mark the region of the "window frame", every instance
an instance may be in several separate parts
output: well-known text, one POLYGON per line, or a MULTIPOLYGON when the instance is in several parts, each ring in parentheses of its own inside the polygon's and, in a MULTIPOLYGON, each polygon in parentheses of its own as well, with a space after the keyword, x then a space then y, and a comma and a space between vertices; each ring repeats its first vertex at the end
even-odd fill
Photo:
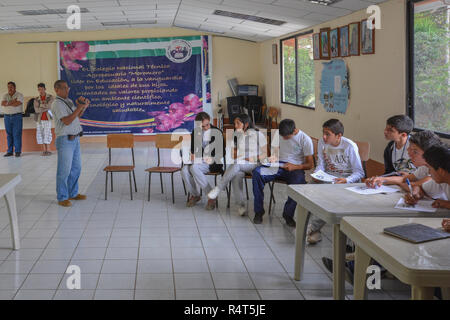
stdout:
MULTIPOLYGON (((406 17, 406 75, 406 114, 412 119, 414 123, 414 127, 413 131, 418 132, 423 131, 429 129, 420 128, 415 126, 415 106, 414 95, 415 91, 414 74, 414 8, 414 4, 418 2, 427 1, 425 0, 407 0, 406 17)), ((438 131, 434 131, 440 138, 450 139, 450 134, 438 131)))
MULTIPOLYGON (((297 38, 303 36, 311 34, 311 38, 315 30, 312 29, 307 31, 299 33, 293 35, 279 40, 280 68, 280 101, 281 103, 304 108, 310 110, 316 110, 316 107, 311 107, 295 103, 283 101, 283 87, 284 83, 283 70, 283 42, 287 40, 294 39, 295 41, 295 67, 296 97, 296 101, 298 101, 298 79, 297 56, 297 47, 298 45, 297 38)), ((315 72, 315 66, 314 68, 314 74, 315 72)))

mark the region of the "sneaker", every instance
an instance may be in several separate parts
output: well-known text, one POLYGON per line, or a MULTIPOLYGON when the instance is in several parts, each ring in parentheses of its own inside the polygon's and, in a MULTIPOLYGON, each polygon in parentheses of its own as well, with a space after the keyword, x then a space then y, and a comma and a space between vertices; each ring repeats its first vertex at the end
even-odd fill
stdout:
POLYGON ((220 189, 218 187, 214 187, 208 194, 208 198, 211 199, 216 199, 218 196, 220 192, 220 189))
POLYGON ((245 216, 247 213, 247 209, 245 205, 240 205, 238 209, 238 212, 240 216, 245 216))
POLYGON ((263 214, 255 213, 254 219, 253 220, 254 224, 261 224, 263 221, 263 214))
POLYGON ((65 207, 71 207, 72 205, 70 201, 68 200, 62 200, 64 201, 60 201, 59 200, 58 205, 65 207))
POLYGON ((69 198, 69 200, 86 200, 87 196, 86 195, 78 194, 78 195, 72 198, 69 198))
POLYGON ((15 155, 15 157, 20 157, 21 156, 21 152, 16 152, 15 155))
POLYGON ((8 157, 13 156, 13 153, 11 152, 7 152, 9 153, 4 154, 4 157, 8 157))
POLYGON ((322 236, 320 231, 312 231, 308 226, 307 237, 307 242, 312 245, 317 243, 321 241, 322 240, 322 236))
POLYGON ((287 225, 294 228, 296 227, 296 223, 295 220, 291 217, 287 215, 286 216, 283 212, 283 218, 284 218, 287 225))
POLYGON ((199 196, 191 196, 189 200, 188 200, 186 205, 187 207, 191 207, 195 206, 196 203, 201 200, 201 197, 199 196))
POLYGON ((215 209, 216 205, 216 200, 210 199, 209 199, 205 208, 207 210, 211 210, 215 209))

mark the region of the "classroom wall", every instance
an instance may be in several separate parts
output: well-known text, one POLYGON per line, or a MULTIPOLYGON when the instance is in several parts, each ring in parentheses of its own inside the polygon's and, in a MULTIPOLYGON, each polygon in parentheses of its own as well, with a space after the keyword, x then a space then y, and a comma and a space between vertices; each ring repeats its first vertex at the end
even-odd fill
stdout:
MULTIPOLYGON (((20 33, 0 35, 0 94, 7 91, 6 85, 9 80, 17 83, 17 90, 27 96, 37 95, 36 83, 43 82, 47 84, 47 91, 53 93, 52 85, 57 79, 57 54, 55 41, 98 40, 149 37, 178 36, 207 34, 179 28, 160 28, 132 29, 120 29, 100 31, 41 33, 20 33), (47 40, 51 43, 19 44, 17 42, 41 42, 47 40)), ((220 93, 222 104, 226 106, 226 97, 231 95, 231 91, 228 86, 227 79, 237 77, 241 83, 252 83, 261 84, 261 76, 259 60, 259 44, 247 41, 213 35, 212 96, 213 111, 217 103, 218 93, 220 93)), ((24 129, 35 128, 34 122, 30 119, 24 118, 24 129)), ((0 120, 0 129, 4 129, 4 123, 0 120)))
MULTIPOLYGON (((381 11, 381 30, 376 30, 375 41, 375 54, 343 58, 349 68, 350 88, 351 95, 346 114, 331 113, 326 112, 319 100, 320 88, 320 80, 322 69, 322 60, 315 61, 316 110, 312 110, 280 103, 280 61, 275 66, 272 62, 272 44, 280 45, 279 40, 285 36, 275 39, 266 41, 261 44, 261 57, 262 75, 267 105, 280 107, 281 111, 281 118, 291 118, 295 120, 298 127, 316 138, 321 136, 321 124, 331 118, 337 118, 342 121, 345 127, 345 136, 355 140, 370 142, 371 147, 370 158, 383 162, 383 153, 386 143, 383 133, 386 119, 390 116, 397 114, 404 114, 406 106, 406 72, 406 0, 392 0, 379 4, 381 11)), ((314 27, 314 33, 319 32, 320 28, 330 27, 330 29, 365 19, 369 16, 364 9, 346 16, 314 27)), ((301 31, 311 30, 309 28, 301 31)))

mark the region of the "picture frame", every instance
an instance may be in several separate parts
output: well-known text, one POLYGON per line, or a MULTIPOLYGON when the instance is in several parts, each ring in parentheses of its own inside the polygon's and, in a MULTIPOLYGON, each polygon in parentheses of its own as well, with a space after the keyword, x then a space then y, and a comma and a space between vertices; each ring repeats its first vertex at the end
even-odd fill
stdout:
POLYGON ((330 28, 322 28, 324 29, 320 29, 320 58, 324 60, 329 60, 330 58, 330 28))
POLYGON ((359 56, 360 54, 360 22, 349 23, 349 54, 352 56, 359 56))
POLYGON ((272 60, 273 64, 277 64, 278 56, 277 44, 272 44, 272 60))
MULTIPOLYGON (((371 29, 368 28, 368 20, 366 19, 361 21, 361 53, 364 54, 374 54, 375 52, 375 26, 371 29)), ((376 21, 372 20, 372 24, 374 25, 376 21)))
POLYGON ((313 33, 313 59, 316 60, 320 60, 320 35, 319 33, 315 33, 314 35, 313 33))
POLYGON ((339 28, 335 28, 330 31, 330 54, 331 58, 333 58, 340 57, 340 41, 339 32, 340 34, 339 28))
POLYGON ((346 57, 350 56, 349 47, 349 28, 347 24, 346 26, 339 27, 339 36, 340 42, 339 40, 340 46, 340 57, 346 57))

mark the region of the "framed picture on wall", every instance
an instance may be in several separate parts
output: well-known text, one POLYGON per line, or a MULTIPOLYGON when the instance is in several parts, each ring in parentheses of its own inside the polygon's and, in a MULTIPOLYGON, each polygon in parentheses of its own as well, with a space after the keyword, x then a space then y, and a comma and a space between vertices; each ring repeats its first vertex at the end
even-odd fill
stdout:
POLYGON ((366 19, 361 21, 361 53, 364 54, 374 54, 375 52, 375 33, 374 20, 372 20, 372 23, 373 27, 371 30, 368 26, 368 20, 366 19))
POLYGON ((350 55, 355 56, 359 56, 360 54, 360 22, 357 22, 349 24, 349 45, 350 55))
POLYGON ((340 56, 343 57, 348 57, 349 55, 349 30, 348 25, 339 28, 339 36, 340 42, 339 40, 340 46, 340 56))
POLYGON ((319 33, 315 33, 314 35, 313 33, 313 59, 316 60, 320 60, 320 35, 319 33))
POLYGON ((330 58, 330 29, 328 28, 323 28, 325 29, 320 29, 320 58, 322 59, 329 60, 330 58))
POLYGON ((335 58, 340 56, 339 33, 339 28, 335 28, 330 31, 330 50, 331 58, 335 58))

